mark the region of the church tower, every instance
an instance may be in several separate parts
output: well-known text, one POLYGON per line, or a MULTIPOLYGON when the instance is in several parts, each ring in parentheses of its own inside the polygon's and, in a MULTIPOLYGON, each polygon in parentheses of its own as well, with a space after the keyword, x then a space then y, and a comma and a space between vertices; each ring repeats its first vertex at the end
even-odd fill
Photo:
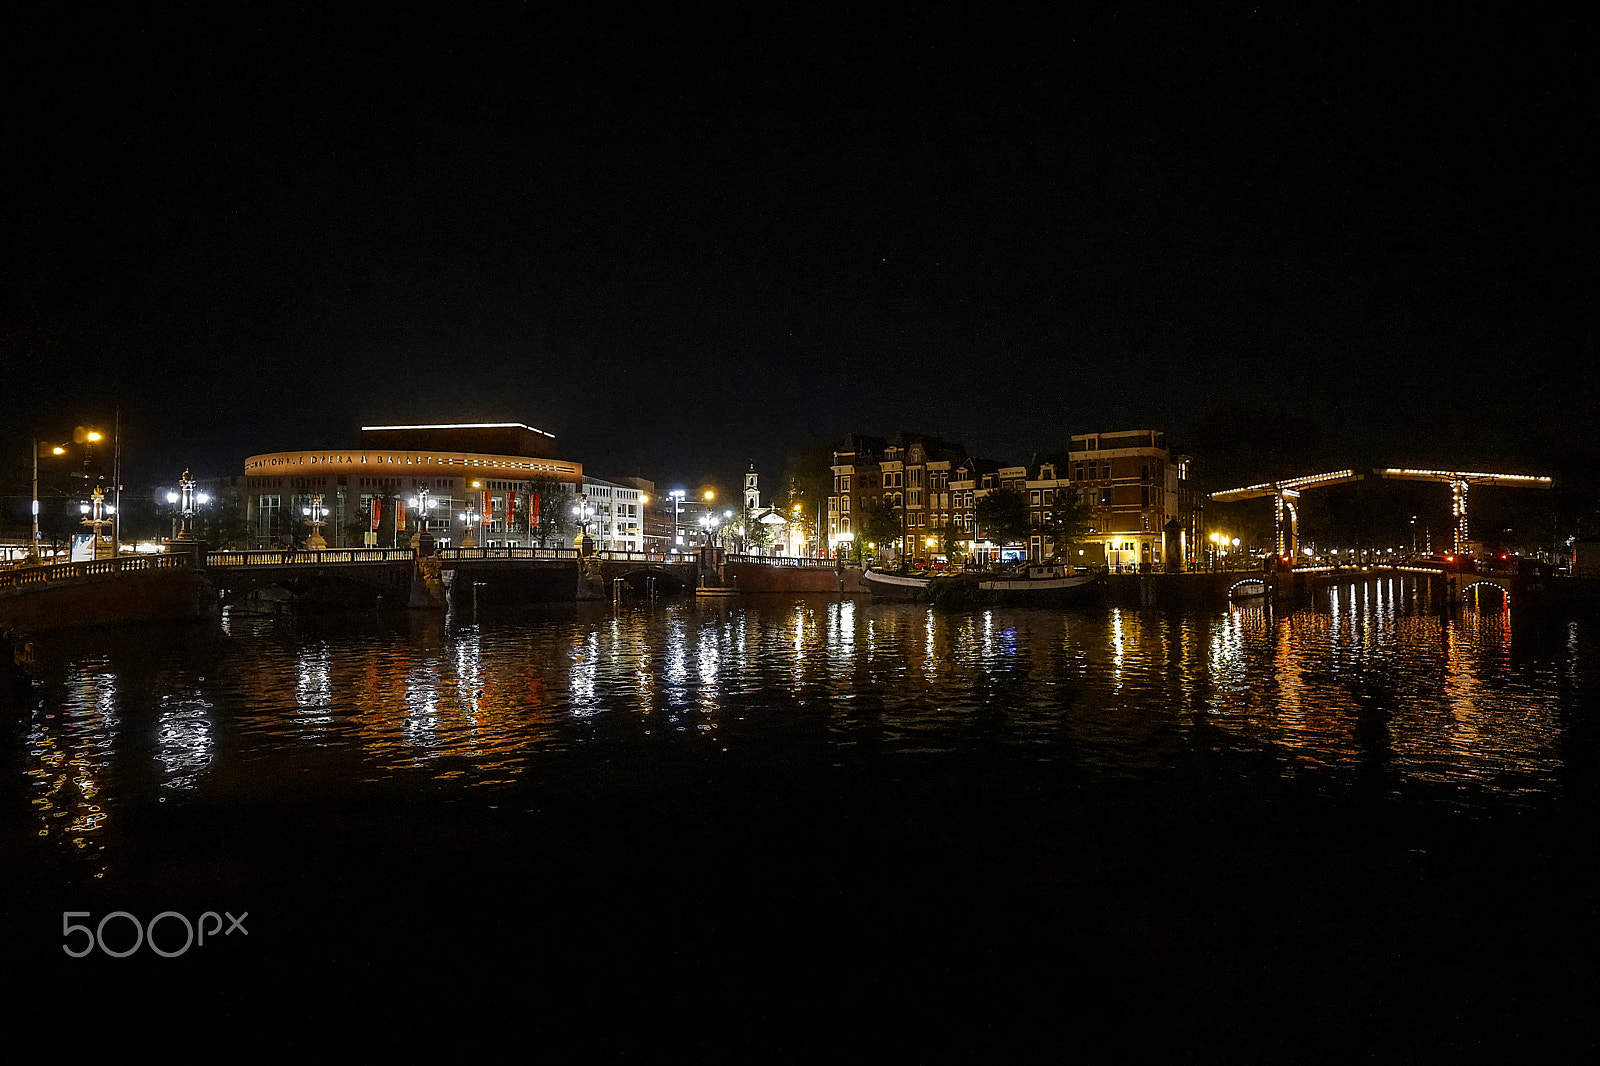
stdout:
POLYGON ((745 477, 744 499, 746 512, 757 510, 760 506, 759 501, 758 476, 752 463, 750 468, 745 477))

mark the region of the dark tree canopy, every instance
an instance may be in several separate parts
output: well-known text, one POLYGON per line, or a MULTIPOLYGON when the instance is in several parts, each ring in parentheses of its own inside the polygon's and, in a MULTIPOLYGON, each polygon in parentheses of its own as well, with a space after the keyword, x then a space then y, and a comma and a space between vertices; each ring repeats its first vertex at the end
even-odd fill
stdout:
POLYGON ((978 526, 988 540, 1002 544, 1019 543, 1028 536, 1030 528, 1029 513, 1027 497, 1020 491, 1013 488, 1002 488, 991 492, 977 500, 975 510, 978 526))

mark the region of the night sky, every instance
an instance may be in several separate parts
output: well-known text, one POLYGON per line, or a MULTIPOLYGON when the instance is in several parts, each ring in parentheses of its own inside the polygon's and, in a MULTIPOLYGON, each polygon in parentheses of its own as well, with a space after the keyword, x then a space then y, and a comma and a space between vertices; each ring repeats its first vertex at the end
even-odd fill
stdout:
POLYGON ((1284 411, 1324 426, 1331 446, 1387 463, 1446 453, 1474 462, 1539 456, 1587 440, 1594 399, 1593 56, 1592 26, 1523 5, 1116 5, 450 5, 446 7, 177 3, 92 6, 24 3, 3 15, 6 209, 3 302, 4 444, 14 493, 34 435, 50 437, 121 408, 131 476, 237 473, 253 452, 353 445, 362 423, 519 420, 558 433, 564 454, 600 476, 641 475, 665 484, 736 475, 752 460, 775 480, 790 447, 810 439, 905 428, 955 438, 983 456, 1025 458, 1085 430, 1155 426, 1182 436, 1197 419, 1284 411))

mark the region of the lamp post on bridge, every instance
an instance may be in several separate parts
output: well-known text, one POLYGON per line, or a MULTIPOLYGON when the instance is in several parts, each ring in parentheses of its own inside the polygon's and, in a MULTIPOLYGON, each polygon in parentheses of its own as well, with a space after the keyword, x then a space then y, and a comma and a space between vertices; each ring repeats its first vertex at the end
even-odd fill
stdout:
POLYGON ((595 510, 592 504, 588 501, 586 493, 580 493, 577 502, 572 509, 572 513, 578 520, 580 527, 580 532, 577 539, 577 546, 582 554, 587 555, 592 553, 593 549, 592 541, 589 536, 588 527, 595 514, 595 510))
POLYGON ((180 478, 178 491, 168 491, 166 497, 169 504, 177 505, 180 527, 173 540, 189 545, 196 540, 193 524, 198 505, 209 501, 209 496, 205 493, 196 491, 196 483, 192 478, 190 472, 187 468, 180 478))
POLYGON ((115 507, 106 507, 102 489, 96 485, 90 502, 80 504, 80 512, 86 516, 81 520, 84 525, 94 527, 92 559, 98 559, 100 554, 100 543, 102 535, 102 526, 111 523, 108 514, 114 515, 115 507))
POLYGON ((309 517, 313 532, 307 543, 312 550, 323 550, 328 546, 320 531, 325 523, 326 508, 323 503, 323 496, 319 493, 314 496, 310 506, 302 509, 303 515, 309 517))
POLYGON ((422 535, 428 532, 427 527, 429 511, 436 505, 437 501, 431 498, 427 487, 420 487, 417 496, 412 498, 411 502, 416 509, 418 514, 417 531, 413 536, 410 544, 411 548, 416 549, 420 548, 422 535))

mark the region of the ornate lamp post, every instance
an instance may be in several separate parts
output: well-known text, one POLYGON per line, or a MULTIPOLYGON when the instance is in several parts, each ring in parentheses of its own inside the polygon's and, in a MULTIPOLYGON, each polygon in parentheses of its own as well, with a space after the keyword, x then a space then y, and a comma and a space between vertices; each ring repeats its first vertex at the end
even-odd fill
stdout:
POLYGON ((577 501, 572 510, 572 514, 576 517, 580 527, 580 532, 576 542, 582 554, 590 554, 593 549, 588 533, 588 527, 595 514, 595 510, 588 500, 586 494, 580 493, 577 501))
POLYGON ((116 508, 105 506, 102 488, 96 485, 90 502, 80 504, 80 512, 85 515, 81 524, 94 527, 93 558, 98 560, 100 553, 100 542, 102 535, 102 526, 110 522, 109 515, 114 514, 116 508))
POLYGON ((327 546, 326 542, 322 535, 321 530, 325 522, 326 509, 323 503, 322 494, 316 494, 310 506, 302 509, 302 513, 309 518, 313 532, 307 543, 312 550, 324 550, 327 546))
POLYGON ((706 543, 713 547, 717 546, 717 529, 723 523, 723 519, 731 519, 733 512, 724 510, 721 514, 701 514, 701 529, 706 537, 706 543))
POLYGON ((166 500, 171 504, 177 505, 180 522, 180 528, 174 539, 178 541, 191 542, 196 539, 193 527, 193 521, 198 505, 208 502, 209 498, 207 494, 196 491, 196 483, 191 477, 190 471, 186 469, 180 479, 178 492, 168 491, 166 500))
POLYGON ((418 490, 418 495, 410 501, 417 510, 418 518, 418 530, 412 537, 410 546, 414 549, 419 547, 422 534, 427 530, 428 514, 437 501, 431 499, 428 489, 424 487, 418 490))
POLYGON ((472 548, 477 546, 477 542, 473 535, 473 531, 478 516, 472 504, 469 502, 467 509, 459 514, 464 528, 464 534, 460 547, 465 548, 472 548))

